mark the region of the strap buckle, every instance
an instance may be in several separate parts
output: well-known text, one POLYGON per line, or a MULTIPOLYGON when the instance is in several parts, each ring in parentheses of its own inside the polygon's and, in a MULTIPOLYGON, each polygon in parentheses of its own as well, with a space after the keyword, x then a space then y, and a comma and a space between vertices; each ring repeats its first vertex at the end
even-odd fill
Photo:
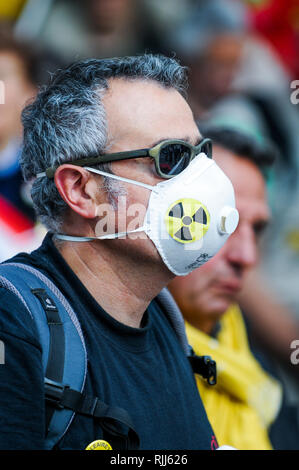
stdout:
POLYGON ((217 382, 217 369, 216 362, 209 356, 202 356, 192 355, 188 357, 191 364, 192 368, 194 372, 199 374, 206 379, 209 385, 215 385, 217 382))
POLYGON ((62 400, 65 390, 69 388, 69 386, 58 382, 56 382, 45 377, 44 381, 45 389, 45 397, 46 401, 47 401, 53 405, 58 409, 63 409, 64 405, 62 404, 62 400))

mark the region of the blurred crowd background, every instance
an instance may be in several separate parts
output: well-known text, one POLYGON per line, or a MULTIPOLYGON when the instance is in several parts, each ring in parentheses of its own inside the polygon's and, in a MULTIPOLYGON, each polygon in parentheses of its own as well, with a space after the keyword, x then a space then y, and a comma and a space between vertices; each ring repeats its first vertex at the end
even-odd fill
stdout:
POLYGON ((289 361, 291 340, 297 339, 283 323, 285 318, 291 318, 295 325, 299 324, 299 123, 299 91, 296 95, 296 81, 299 90, 299 0, 0 0, 0 82, 5 85, 1 88, 0 121, 0 261, 21 250, 30 250, 39 244, 45 229, 35 220, 30 197, 30 184, 24 184, 18 163, 22 137, 20 114, 25 102, 32 98, 40 87, 48 82, 54 70, 81 58, 131 55, 145 52, 160 53, 177 57, 190 71, 189 101, 200 128, 208 123, 241 130, 251 136, 262 146, 273 146, 277 153, 276 161, 267 178, 268 191, 272 214, 272 221, 261 243, 261 260, 258 268, 252 275, 241 299, 244 311, 252 312, 254 319, 255 307, 251 301, 263 303, 265 291, 278 313, 269 328, 256 321, 257 338, 283 362, 290 385, 290 399, 298 400, 298 369, 289 361))

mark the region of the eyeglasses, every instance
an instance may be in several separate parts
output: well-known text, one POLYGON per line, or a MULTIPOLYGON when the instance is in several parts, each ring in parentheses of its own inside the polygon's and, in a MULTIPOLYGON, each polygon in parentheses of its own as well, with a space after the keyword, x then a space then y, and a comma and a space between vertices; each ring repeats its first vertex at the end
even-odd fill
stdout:
MULTIPOLYGON (((209 139, 203 139, 196 147, 182 140, 166 140, 149 149, 143 149, 107 154, 99 155, 70 162, 72 164, 78 166, 91 166, 99 164, 127 159, 132 159, 148 157, 152 157, 155 161, 156 173, 163 178, 171 178, 181 173, 188 166, 195 156, 202 152, 206 154, 210 158, 212 158, 212 141, 209 139)), ((53 178, 57 168, 52 167, 47 169, 46 171, 37 175, 37 177, 46 176, 49 178, 53 178)))

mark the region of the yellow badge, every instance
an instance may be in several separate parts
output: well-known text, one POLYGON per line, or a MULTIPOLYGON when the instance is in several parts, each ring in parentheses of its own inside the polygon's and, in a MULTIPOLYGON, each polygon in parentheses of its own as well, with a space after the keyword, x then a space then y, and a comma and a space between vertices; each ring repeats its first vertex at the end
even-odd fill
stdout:
POLYGON ((88 445, 85 450, 112 450, 112 448, 110 444, 107 441, 103 440, 95 440, 88 445))
POLYGON ((166 229, 171 237, 180 243, 189 243, 194 242, 202 238, 208 230, 210 222, 210 216, 208 210, 200 201, 190 198, 184 198, 173 203, 168 210, 165 217, 166 229))

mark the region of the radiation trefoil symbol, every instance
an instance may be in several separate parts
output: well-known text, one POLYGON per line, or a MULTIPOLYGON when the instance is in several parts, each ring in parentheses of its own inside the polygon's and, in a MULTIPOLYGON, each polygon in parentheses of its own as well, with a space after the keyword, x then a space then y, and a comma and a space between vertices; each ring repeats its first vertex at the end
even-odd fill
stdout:
POLYGON ((202 238, 208 230, 210 222, 210 216, 208 210, 200 201, 189 198, 186 198, 175 201, 166 212, 165 220, 167 232, 175 240, 180 243, 192 243, 202 238))

